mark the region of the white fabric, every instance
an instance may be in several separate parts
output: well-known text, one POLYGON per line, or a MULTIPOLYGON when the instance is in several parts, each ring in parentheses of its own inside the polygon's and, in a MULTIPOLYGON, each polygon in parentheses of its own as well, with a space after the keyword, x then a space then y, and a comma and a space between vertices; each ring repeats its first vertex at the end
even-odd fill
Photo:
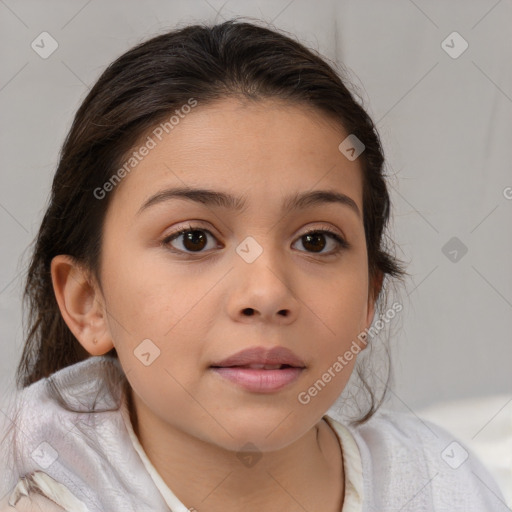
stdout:
POLYGON ((343 464, 345 475, 345 493, 343 507, 341 512, 361 512, 363 509, 363 475, 361 458, 358 447, 350 431, 342 424, 333 419, 328 416, 323 416, 337 435, 342 448, 343 458, 343 464))
POLYGON ((489 470, 491 474, 500 486, 508 506, 512 509, 512 395, 505 394, 476 398, 438 402, 417 412, 421 417, 437 424, 449 431, 471 448, 489 470))
POLYGON ((22 477, 12 492, 8 497, 7 504, 11 507, 20 507, 20 503, 25 504, 24 499, 26 496, 33 505, 34 497, 38 495, 47 499, 40 499, 36 501, 40 506, 44 506, 43 511, 50 510, 58 511, 63 510, 71 512, 88 512, 86 505, 75 497, 71 493, 65 486, 55 480, 47 474, 40 471, 37 471, 28 477, 22 477))
MULTIPOLYGON (((20 407, 15 427, 1 449, 8 452, 1 458, 8 461, 5 470, 8 487, 3 493, 13 489, 23 476, 40 471, 63 486, 91 512, 118 510, 126 511, 183 512, 187 510, 160 478, 139 446, 127 427, 129 414, 124 394, 125 377, 117 360, 102 356, 92 358, 57 372, 52 378, 39 381, 23 391, 19 398, 20 407), (54 383, 68 405, 78 412, 69 412, 47 394, 49 381, 54 383), (107 390, 103 378, 107 371, 117 377, 115 389, 107 390), (19 462, 15 465, 11 450, 15 443, 19 462)), ((334 417, 325 416, 340 438, 344 452, 344 462, 348 478, 346 507, 342 512, 440 511, 489 512, 509 510, 497 485, 483 466, 469 450, 468 459, 458 468, 450 467, 441 455, 455 439, 449 433, 433 424, 402 413, 381 411, 360 427, 344 426, 334 417)), ((82 504, 78 502, 74 508, 60 502, 69 512, 81 512, 82 504)), ((59 500, 58 493, 53 492, 53 500, 59 500)))

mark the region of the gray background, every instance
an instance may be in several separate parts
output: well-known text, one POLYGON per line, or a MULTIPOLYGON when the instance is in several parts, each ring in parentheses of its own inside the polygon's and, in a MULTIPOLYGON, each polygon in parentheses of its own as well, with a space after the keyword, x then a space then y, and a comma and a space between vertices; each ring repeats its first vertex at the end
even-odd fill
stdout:
MULTIPOLYGON (((238 15, 258 17, 292 33, 330 59, 343 62, 379 130, 386 153, 393 207, 392 237, 399 245, 397 256, 409 262, 408 270, 412 275, 400 300, 405 304, 392 337, 395 377, 390 393, 395 405, 413 410, 441 401, 512 393, 512 275, 511 268, 512 228, 512 182, 512 39, 510 35, 512 8, 511 0, 439 1, 401 0, 387 1, 225 0, 163 1, 26 1, 0 0, 1 67, 0 71, 1 147, 0 225, 2 244, 0 272, 1 389, 8 394, 23 341, 21 318, 21 277, 29 255, 27 248, 35 236, 45 208, 60 149, 76 109, 104 68, 116 57, 139 42, 178 25, 206 21, 220 21, 238 15), (30 46, 43 30, 50 33, 60 46, 51 56, 43 60, 30 46), (457 59, 449 56, 441 43, 456 30, 470 45, 457 59), (457 245, 442 249, 453 236, 457 245), (458 252, 457 261, 447 252, 455 248, 458 252), (461 257, 462 243, 468 252, 461 257)), ((447 38, 453 52, 461 48, 459 41, 447 38)))

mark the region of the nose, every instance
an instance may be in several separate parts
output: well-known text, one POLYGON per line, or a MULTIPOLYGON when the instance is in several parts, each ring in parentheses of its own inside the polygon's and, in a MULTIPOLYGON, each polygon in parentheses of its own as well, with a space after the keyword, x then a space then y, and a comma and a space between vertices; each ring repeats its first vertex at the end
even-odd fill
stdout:
POLYGON ((287 324, 292 322, 296 319, 300 307, 300 303, 293 288, 294 282, 292 270, 285 268, 285 264, 267 256, 264 253, 251 263, 242 260, 237 263, 236 275, 232 277, 234 285, 229 302, 229 311, 235 321, 259 321, 267 323, 287 324))

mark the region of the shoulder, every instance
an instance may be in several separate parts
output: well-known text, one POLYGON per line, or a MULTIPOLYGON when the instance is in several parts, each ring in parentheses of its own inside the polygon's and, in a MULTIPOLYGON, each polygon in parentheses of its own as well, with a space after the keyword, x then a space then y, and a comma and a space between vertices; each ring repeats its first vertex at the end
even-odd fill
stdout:
POLYGON ((376 510, 418 510, 479 512, 485 510, 489 512, 507 510, 503 496, 497 484, 475 454, 463 443, 442 427, 413 414, 388 410, 379 410, 370 420, 359 426, 345 425, 353 436, 360 451, 365 493, 376 510))
POLYGON ((65 368, 22 389, 15 389, 3 408, 4 414, 0 414, 0 499, 24 477, 42 469, 58 481, 66 481, 70 474, 78 489, 85 484, 79 475, 87 469, 91 482, 98 469, 104 465, 100 448, 107 449, 113 442, 99 444, 103 433, 122 426, 120 411, 124 378, 117 361, 111 358, 96 356, 65 368), (59 464, 53 464, 58 458, 59 464))

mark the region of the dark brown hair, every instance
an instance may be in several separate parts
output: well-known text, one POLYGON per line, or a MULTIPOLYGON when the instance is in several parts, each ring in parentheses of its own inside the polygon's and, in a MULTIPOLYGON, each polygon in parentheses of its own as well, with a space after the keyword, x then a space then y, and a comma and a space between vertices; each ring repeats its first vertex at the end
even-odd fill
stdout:
MULTIPOLYGON (((405 272, 396 258, 387 251, 384 235, 390 212, 390 202, 383 169, 384 157, 380 141, 373 122, 345 85, 340 73, 314 50, 308 49, 292 36, 279 31, 235 18, 220 24, 186 26, 155 37, 131 49, 108 66, 84 100, 77 112, 60 154, 60 160, 53 180, 50 201, 37 235, 27 275, 23 298, 29 314, 26 341, 16 374, 18 387, 25 387, 59 370, 89 357, 63 320, 53 290, 50 268, 52 257, 61 254, 70 255, 85 268, 101 287, 99 267, 102 243, 102 228, 107 210, 115 190, 99 201, 93 192, 104 185, 122 165, 128 153, 149 129, 168 117, 193 97, 200 107, 221 99, 235 96, 253 101, 271 98, 314 109, 340 125, 347 133, 356 135, 366 147, 360 158, 363 174, 363 210, 370 282, 375 283, 387 276, 401 279, 405 272)), ((365 422, 383 401, 385 392, 377 405, 372 389, 359 374, 370 396, 370 407, 358 421, 365 422)), ((375 285, 372 289, 377 300, 385 289, 375 285)), ((114 348, 108 355, 117 357, 114 348)))

